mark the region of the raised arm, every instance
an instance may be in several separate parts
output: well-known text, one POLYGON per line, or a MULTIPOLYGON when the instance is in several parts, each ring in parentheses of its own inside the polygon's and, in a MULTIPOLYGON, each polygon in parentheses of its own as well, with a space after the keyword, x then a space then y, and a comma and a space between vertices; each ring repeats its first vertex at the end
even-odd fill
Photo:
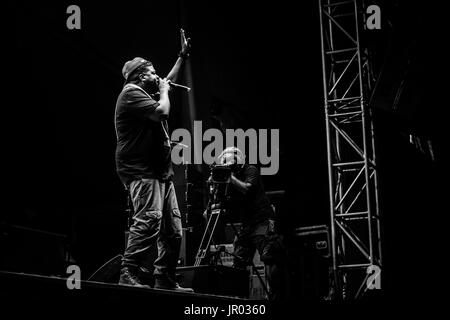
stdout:
POLYGON ((171 81, 176 82, 178 75, 180 69, 184 61, 188 58, 189 54, 190 46, 190 38, 186 39, 184 30, 180 28, 181 38, 181 50, 179 54, 179 56, 171 70, 167 76, 166 79, 171 81))

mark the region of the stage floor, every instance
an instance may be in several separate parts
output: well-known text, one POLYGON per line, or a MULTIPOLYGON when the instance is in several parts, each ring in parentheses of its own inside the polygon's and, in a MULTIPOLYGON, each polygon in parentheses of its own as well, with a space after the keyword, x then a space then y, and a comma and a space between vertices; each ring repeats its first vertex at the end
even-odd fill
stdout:
POLYGON ((0 271, 0 302, 3 310, 9 309, 13 310, 15 314, 29 311, 48 314, 61 314, 61 310, 67 310, 71 313, 92 310, 103 312, 116 312, 147 314, 149 318, 156 313, 178 318, 183 318, 187 315, 197 315, 206 316, 213 319, 213 314, 204 314, 214 309, 217 313, 214 318, 219 318, 219 313, 227 319, 230 307, 238 305, 265 305, 264 301, 254 301, 237 297, 210 294, 177 292, 177 291, 131 287, 115 284, 80 280, 80 289, 68 289, 67 278, 4 271, 0 271))

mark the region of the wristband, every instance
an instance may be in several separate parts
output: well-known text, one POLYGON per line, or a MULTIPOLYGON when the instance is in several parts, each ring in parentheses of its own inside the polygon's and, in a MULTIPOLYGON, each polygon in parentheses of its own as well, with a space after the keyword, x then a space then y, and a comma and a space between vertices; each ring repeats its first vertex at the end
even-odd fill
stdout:
POLYGON ((189 57, 189 53, 183 53, 181 50, 179 54, 178 55, 178 56, 183 59, 187 59, 189 57))

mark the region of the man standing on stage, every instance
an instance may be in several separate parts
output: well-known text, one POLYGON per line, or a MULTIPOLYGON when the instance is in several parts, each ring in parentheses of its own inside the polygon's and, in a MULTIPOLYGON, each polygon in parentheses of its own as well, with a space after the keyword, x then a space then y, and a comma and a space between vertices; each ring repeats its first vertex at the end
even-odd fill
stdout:
POLYGON ((154 288, 191 292, 191 288, 182 288, 175 280, 175 272, 180 250, 182 234, 181 217, 172 180, 173 174, 170 142, 167 121, 171 107, 169 97, 170 81, 175 81, 184 60, 188 57, 189 43, 182 30, 182 49, 174 66, 166 78, 160 79, 151 61, 138 57, 125 63, 122 72, 125 79, 125 85, 117 100, 115 115, 115 125, 117 138, 116 159, 117 173, 128 191, 134 210, 127 244, 122 262, 119 284, 141 287, 147 287, 140 278, 140 270, 154 245, 157 244, 158 256, 154 262, 154 288))

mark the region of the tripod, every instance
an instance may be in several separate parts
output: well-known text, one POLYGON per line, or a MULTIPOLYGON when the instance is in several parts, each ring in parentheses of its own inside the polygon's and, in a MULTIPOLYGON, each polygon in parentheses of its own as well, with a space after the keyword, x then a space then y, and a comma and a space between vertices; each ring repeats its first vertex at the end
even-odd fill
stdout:
POLYGON ((220 209, 212 209, 207 223, 206 228, 201 241, 199 248, 197 252, 196 258, 194 266, 198 266, 202 264, 208 254, 210 250, 210 246, 214 235, 215 230, 219 221, 220 216, 224 213, 224 210, 219 208, 220 209))

